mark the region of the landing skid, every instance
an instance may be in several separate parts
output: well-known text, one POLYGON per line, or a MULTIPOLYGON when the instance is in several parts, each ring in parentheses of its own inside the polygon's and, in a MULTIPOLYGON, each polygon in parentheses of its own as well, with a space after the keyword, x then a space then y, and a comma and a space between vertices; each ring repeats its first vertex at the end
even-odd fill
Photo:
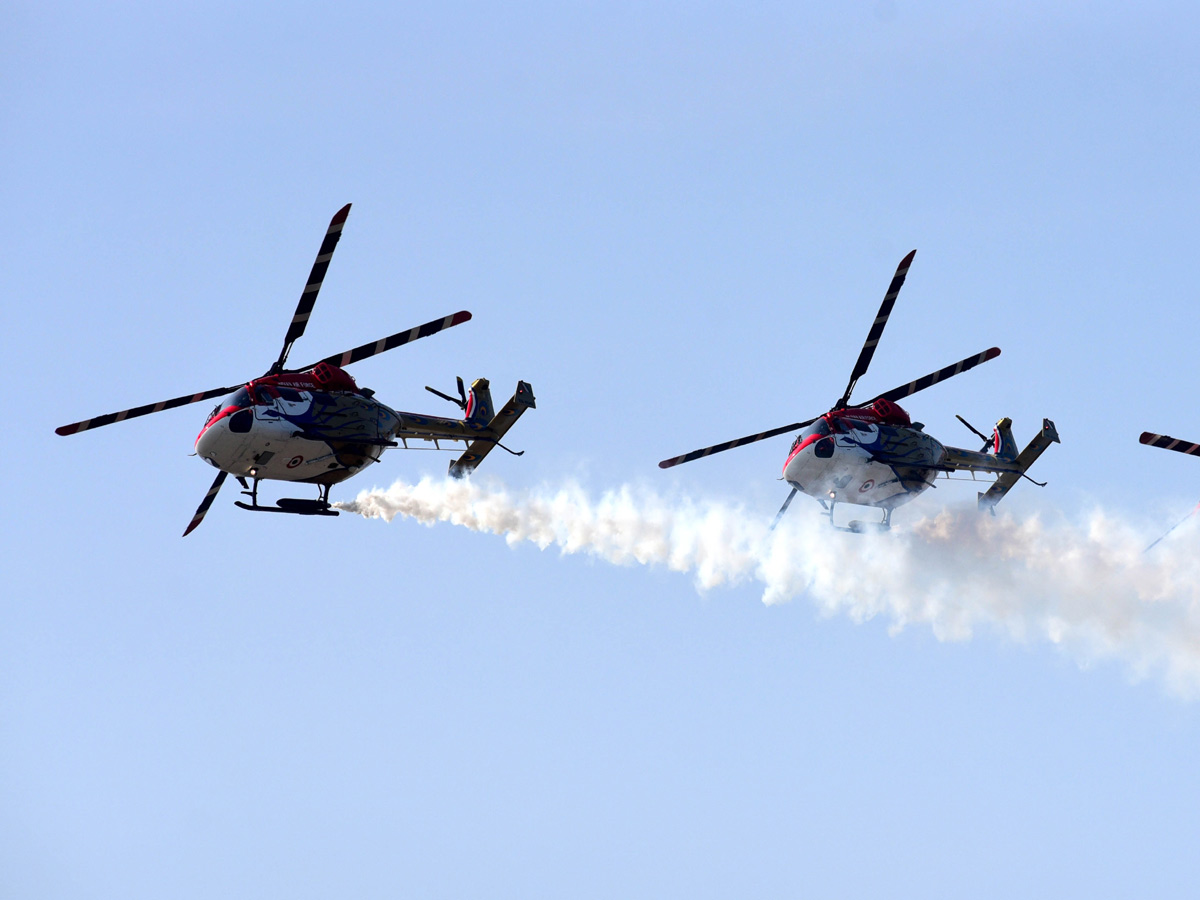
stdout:
POLYGON ((246 481, 240 477, 239 480, 245 489, 241 492, 252 499, 250 503, 235 500, 235 506, 250 511, 304 515, 339 516, 339 511, 332 509, 328 500, 329 485, 319 486, 319 498, 315 500, 294 498, 279 498, 276 506, 263 506, 258 504, 257 493, 259 479, 254 478, 252 486, 247 486, 246 481))
POLYGON ((858 534, 870 532, 882 533, 890 530, 890 523, 891 509, 883 509, 883 520, 879 522, 864 522, 857 520, 852 520, 846 526, 838 525, 834 520, 834 509, 837 503, 833 500, 827 504, 822 500, 822 505, 826 507, 826 514, 832 527, 837 530, 845 532, 858 534))
POLYGON ((870 532, 884 533, 890 530, 890 522, 870 523, 864 522, 857 520, 853 520, 845 526, 832 525, 837 530, 858 534, 870 532))
POLYGON ((248 504, 241 501, 235 501, 235 505, 245 510, 262 512, 283 513, 302 515, 339 516, 339 511, 332 509, 322 501, 290 498, 280 498, 275 506, 263 506, 255 504, 248 504))

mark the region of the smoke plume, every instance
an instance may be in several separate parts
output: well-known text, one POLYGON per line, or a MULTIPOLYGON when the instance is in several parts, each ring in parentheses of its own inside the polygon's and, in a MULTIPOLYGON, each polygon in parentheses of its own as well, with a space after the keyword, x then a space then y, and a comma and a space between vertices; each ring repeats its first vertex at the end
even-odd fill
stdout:
POLYGON ((674 498, 628 486, 593 497, 576 484, 513 492, 498 482, 425 478, 415 485, 399 481, 390 488, 366 491, 337 507, 374 519, 410 518, 427 525, 444 522, 503 536, 511 546, 524 542, 570 554, 582 553, 619 565, 657 565, 692 575, 701 590, 753 581, 762 585, 762 600, 770 605, 805 596, 827 615, 844 614, 859 622, 882 616, 897 630, 912 624, 926 625, 942 640, 966 640, 982 628, 1022 641, 1050 641, 1082 664, 1109 659, 1122 661, 1136 677, 1159 675, 1177 692, 1190 697, 1200 694, 1200 554, 1196 553, 1197 521, 1195 517, 1147 554, 1149 538, 1119 518, 1097 509, 1078 522, 1057 518, 980 515, 973 507, 946 508, 883 533, 853 535, 833 530, 820 516, 793 514, 771 533, 767 516, 731 504, 674 498))

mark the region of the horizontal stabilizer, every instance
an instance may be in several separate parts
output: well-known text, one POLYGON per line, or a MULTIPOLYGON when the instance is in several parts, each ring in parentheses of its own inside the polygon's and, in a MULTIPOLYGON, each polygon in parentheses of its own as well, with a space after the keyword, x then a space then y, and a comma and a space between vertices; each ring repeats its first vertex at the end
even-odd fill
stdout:
POLYGON ((472 440, 465 452, 450 464, 449 473, 452 477, 461 478, 472 472, 499 443, 507 432, 527 409, 536 408, 534 395, 531 386, 526 382, 520 381, 513 396, 497 414, 492 418, 487 427, 476 439, 472 440))

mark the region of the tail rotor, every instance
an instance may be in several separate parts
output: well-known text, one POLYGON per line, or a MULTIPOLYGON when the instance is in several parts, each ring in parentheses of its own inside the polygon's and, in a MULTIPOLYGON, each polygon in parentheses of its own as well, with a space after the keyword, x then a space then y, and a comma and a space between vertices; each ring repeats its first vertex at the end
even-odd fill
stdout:
POLYGON ((960 415, 956 414, 956 418, 967 428, 983 440, 984 442, 981 448, 980 452, 986 452, 990 447, 994 446, 994 436, 990 437, 986 435, 968 422, 960 415))
POLYGON ((467 405, 467 397, 464 382, 461 377, 456 377, 459 398, 453 397, 429 386, 426 386, 426 390, 443 399, 456 405, 465 412, 467 405))

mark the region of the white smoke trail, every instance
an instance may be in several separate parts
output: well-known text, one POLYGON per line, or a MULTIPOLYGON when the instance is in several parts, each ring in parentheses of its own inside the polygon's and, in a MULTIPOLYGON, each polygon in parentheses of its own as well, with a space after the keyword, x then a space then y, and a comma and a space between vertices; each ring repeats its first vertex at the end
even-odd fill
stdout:
POLYGON ((1146 555, 1147 537, 1098 509, 1082 523, 981 515, 972 508, 951 508, 880 535, 846 535, 816 516, 793 515, 772 534, 762 514, 726 504, 665 498, 651 491, 626 486, 593 499, 577 484, 513 493, 499 483, 426 478, 414 485, 399 481, 389 489, 364 491, 353 501, 334 505, 370 518, 408 517, 429 525, 442 521, 504 536, 510 545, 528 541, 543 549, 556 545, 563 554, 585 553, 616 564, 663 565, 674 571, 691 572, 701 590, 755 579, 763 585, 763 602, 776 603, 806 594, 825 614, 845 613, 857 621, 886 616, 895 630, 914 623, 928 624, 940 640, 965 640, 978 628, 992 628, 1019 641, 1048 640, 1084 664, 1103 659, 1121 660, 1137 678, 1157 673, 1176 691, 1188 697, 1200 695, 1200 554, 1196 553, 1197 529, 1194 519, 1146 555))

